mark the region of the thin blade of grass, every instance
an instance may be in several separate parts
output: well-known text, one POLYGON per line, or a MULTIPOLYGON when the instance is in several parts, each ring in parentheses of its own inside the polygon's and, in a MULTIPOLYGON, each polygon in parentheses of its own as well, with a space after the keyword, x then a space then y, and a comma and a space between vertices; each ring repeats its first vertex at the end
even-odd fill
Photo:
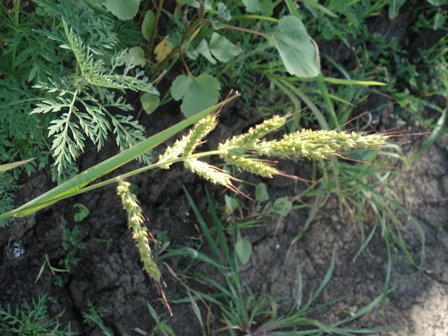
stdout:
POLYGON ((325 192, 323 189, 323 185, 321 184, 318 189, 317 194, 315 197, 314 203, 310 213, 302 229, 293 239, 291 243, 291 246, 301 239, 313 220, 317 213, 319 209, 322 199, 325 194, 325 192))
POLYGON ((193 311, 197 318, 202 328, 203 329, 204 329, 204 325, 202 319, 202 315, 200 310, 195 300, 193 300, 191 294, 189 290, 188 291, 188 295, 190 299, 190 303, 192 307, 193 311))
POLYGON ((386 84, 381 82, 371 81, 353 80, 349 79, 345 79, 329 77, 324 77, 323 80, 328 83, 340 85, 348 85, 369 86, 386 86, 386 84))
POLYGON ((161 261, 174 256, 187 256, 195 260, 197 260, 202 261, 211 265, 219 269, 223 272, 225 272, 224 266, 218 263, 213 259, 203 253, 187 247, 177 249, 173 250, 169 250, 160 255, 157 259, 157 261, 161 261))
POLYGON ((204 233, 206 239, 208 244, 212 251, 214 257, 222 264, 222 261, 219 253, 218 248, 214 240, 211 235, 210 231, 202 216, 202 215, 196 205, 188 191, 187 191, 185 187, 183 187, 185 193, 192 209, 195 214, 202 232, 204 233))
POLYGON ((442 135, 448 132, 448 129, 444 128, 446 117, 447 109, 444 109, 433 130, 428 138, 418 151, 409 159, 409 164, 411 164, 424 152, 442 135))
POLYGON ((369 243, 373 237, 376 230, 377 225, 375 225, 373 229, 371 231, 367 237, 363 242, 360 248, 355 255, 352 260, 352 263, 354 263, 359 256, 369 243))
POLYGON ((5 172, 12 169, 16 168, 33 160, 35 159, 33 158, 25 160, 16 162, 15 162, 7 164, 0 165, 0 173, 5 172))
MULTIPOLYGON (((319 124, 322 129, 324 129, 328 130, 329 128, 328 124, 324 116, 321 112, 308 96, 302 91, 297 88, 291 83, 290 84, 287 80, 281 79, 278 80, 272 79, 277 86, 280 82, 280 85, 283 85, 287 87, 303 100, 306 105, 310 108, 319 124)), ((281 88, 281 86, 278 87, 281 88)))
POLYGON ((233 271, 235 271, 234 267, 232 267, 232 259, 228 245, 222 228, 222 224, 220 220, 217 215, 215 207, 212 199, 207 188, 205 188, 205 192, 207 201, 209 208, 210 213, 212 217, 213 222, 215 226, 215 229, 217 233, 218 239, 223 250, 225 255, 226 260, 229 261, 229 265, 233 268, 233 271))
POLYGON ((303 316, 304 312, 306 312, 314 300, 319 296, 326 286, 331 278, 333 272, 335 267, 335 259, 336 255, 337 254, 333 253, 330 265, 325 276, 318 289, 310 298, 306 304, 299 311, 303 316))
POLYGON ((334 123, 334 125, 329 125, 331 129, 338 128, 339 128, 339 122, 335 112, 333 104, 332 104, 330 96, 322 74, 320 73, 316 78, 316 80, 321 91, 324 101, 327 105, 328 109, 330 113, 330 117, 331 117, 334 123))

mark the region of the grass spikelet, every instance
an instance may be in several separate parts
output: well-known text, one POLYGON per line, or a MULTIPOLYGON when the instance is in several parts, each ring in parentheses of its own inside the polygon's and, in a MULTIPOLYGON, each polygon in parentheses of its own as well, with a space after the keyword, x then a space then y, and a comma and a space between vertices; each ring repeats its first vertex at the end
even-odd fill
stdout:
POLYGON ((185 167, 192 172, 209 181, 214 184, 221 185, 228 188, 232 189, 233 187, 231 180, 235 179, 228 174, 224 171, 217 168, 205 162, 195 159, 187 159, 184 163, 185 167))
POLYGON ((243 147, 252 146, 257 143, 260 139, 268 134, 273 132, 277 130, 283 126, 286 122, 286 118, 276 115, 253 128, 252 128, 246 133, 241 135, 235 136, 228 140, 224 144, 220 144, 220 149, 238 147, 243 147))
POLYGON ((151 249, 148 242, 148 229, 144 225, 144 221, 141 209, 139 205, 135 194, 132 194, 129 189, 130 185, 131 184, 122 180, 118 180, 117 194, 119 195, 122 201, 123 207, 126 211, 128 215, 128 224, 132 231, 132 235, 137 247, 146 272, 156 283, 159 283, 161 275, 157 265, 152 258, 151 249))
POLYGON ((188 157, 196 148, 200 144, 202 139, 210 133, 215 128, 217 124, 216 119, 216 114, 211 114, 200 120, 188 134, 186 137, 186 144, 184 148, 183 155, 184 157, 188 157))
POLYGON ((280 141, 273 141, 262 147, 258 152, 266 156, 283 158, 304 157, 311 159, 322 159, 337 155, 340 152, 354 149, 373 148, 378 148, 386 143, 387 137, 380 135, 365 135, 354 133, 348 133, 324 130, 320 131, 303 130, 291 134, 285 135, 280 141))
MULTIPOLYGON (((216 126, 216 114, 212 114, 200 120, 188 134, 175 142, 172 146, 167 148, 163 154, 159 156, 158 163, 166 162, 177 158, 181 155, 187 157, 192 154, 196 147, 200 144, 202 139, 210 133, 216 126)), ((159 168, 165 169, 169 169, 172 164, 167 164, 159 168)))
POLYGON ((272 178, 273 174, 274 176, 282 173, 273 167, 272 167, 266 162, 258 159, 245 157, 245 156, 234 155, 230 154, 231 155, 222 155, 221 158, 227 163, 235 166, 240 169, 263 177, 272 178))

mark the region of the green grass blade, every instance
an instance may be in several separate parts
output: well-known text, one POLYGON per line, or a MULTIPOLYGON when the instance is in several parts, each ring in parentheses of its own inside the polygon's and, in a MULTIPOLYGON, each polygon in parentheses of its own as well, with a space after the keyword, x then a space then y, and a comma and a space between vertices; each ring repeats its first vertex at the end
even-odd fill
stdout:
POLYGON ((353 264, 362 252, 367 246, 373 237, 376 230, 376 224, 368 236, 362 244, 358 251, 355 255, 352 260, 352 262, 353 264))
POLYGON ((323 80, 328 83, 340 85, 349 85, 370 86, 386 86, 386 84, 381 82, 371 81, 352 80, 329 77, 324 77, 323 80))
POLYGON ((339 122, 335 112, 334 107, 331 101, 328 90, 325 83, 322 73, 320 73, 316 78, 316 80, 318 84, 322 94, 324 100, 328 107, 330 114, 331 118, 333 119, 334 125, 330 125, 331 129, 340 127, 339 126, 339 122))
POLYGON ((205 191, 207 200, 209 207, 210 212, 214 223, 217 234, 221 247, 223 250, 226 258, 231 266, 234 264, 230 261, 234 260, 231 256, 229 248, 222 228, 222 224, 217 215, 215 207, 212 199, 207 188, 205 188, 205 191))
POLYGON ((35 159, 33 158, 30 159, 16 162, 13 163, 0 165, 0 173, 16 168, 33 160, 35 159))
POLYGON ((291 243, 291 246, 301 239, 313 220, 318 211, 324 195, 325 195, 325 191, 323 185, 324 184, 320 184, 319 188, 315 197, 315 199, 314 204, 302 230, 294 237, 291 243))
POLYGON ((306 105, 310 108, 319 124, 322 129, 324 129, 328 130, 329 128, 328 124, 324 116, 321 112, 308 96, 302 91, 298 89, 292 84, 285 80, 278 80, 277 82, 273 81, 278 85, 278 83, 279 83, 284 85, 290 89, 299 97, 304 101, 306 105))
POLYGON ((194 313, 196 316, 202 328, 204 328, 203 320, 202 319, 202 315, 200 310, 195 300, 193 300, 192 296, 190 292, 191 291, 188 291, 188 295, 190 299, 190 303, 194 313))
POLYGON ((335 267, 335 259, 336 255, 334 252, 333 254, 330 265, 324 278, 316 292, 312 295, 308 301, 299 311, 302 315, 307 311, 310 306, 318 296, 319 296, 326 286, 331 278, 332 275, 335 267))
POLYGON ((170 257, 177 256, 187 256, 193 259, 194 260, 199 260, 215 267, 221 271, 221 272, 225 272, 224 267, 213 259, 203 253, 187 247, 183 247, 185 248, 173 249, 175 250, 169 250, 160 255, 157 259, 157 261, 161 261, 170 257))
POLYGON ((285 0, 286 5, 291 15, 292 15, 300 19, 301 17, 297 9, 295 1, 289 0, 285 0))
POLYGON ((424 152, 442 135, 448 132, 446 128, 444 129, 445 122, 446 118, 447 109, 444 109, 433 130, 428 138, 422 146, 409 160, 409 164, 412 165, 413 162, 424 152))
POLYGON ((205 221, 191 196, 188 192, 184 186, 183 188, 192 209, 195 214, 202 232, 204 233, 206 239, 208 244, 212 251, 214 257, 222 264, 222 262, 217 245, 212 237, 209 229, 205 221))

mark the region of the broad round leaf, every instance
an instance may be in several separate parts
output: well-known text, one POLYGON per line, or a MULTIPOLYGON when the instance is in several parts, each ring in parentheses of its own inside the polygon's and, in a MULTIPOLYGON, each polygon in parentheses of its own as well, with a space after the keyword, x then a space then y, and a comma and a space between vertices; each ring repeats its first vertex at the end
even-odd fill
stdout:
POLYGON ((319 75, 320 71, 320 60, 317 46, 308 34, 301 20, 293 16, 286 16, 281 19, 273 34, 273 39, 278 50, 281 58, 288 72, 293 75, 304 78, 315 77, 319 75))
POLYGON ((273 205, 273 210, 279 214, 283 216, 287 216, 292 209, 292 202, 290 201, 286 198, 277 198, 273 205))
POLYGON ((106 0, 102 3, 106 8, 109 11, 118 18, 122 20, 129 20, 135 17, 137 13, 139 8, 140 0, 106 0))
POLYGON ((171 95, 176 100, 182 99, 181 110, 183 114, 187 117, 191 116, 214 104, 218 99, 220 84, 216 78, 208 74, 202 74, 197 77, 182 75, 178 76, 174 81, 171 87, 171 95))

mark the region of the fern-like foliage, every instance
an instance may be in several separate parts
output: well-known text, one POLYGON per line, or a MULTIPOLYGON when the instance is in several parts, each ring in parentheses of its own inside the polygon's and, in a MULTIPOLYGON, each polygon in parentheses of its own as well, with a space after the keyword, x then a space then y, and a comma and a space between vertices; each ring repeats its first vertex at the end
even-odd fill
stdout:
POLYGON ((115 90, 123 93, 127 90, 147 92, 153 94, 158 94, 157 90, 149 83, 143 72, 136 69, 133 60, 126 50, 119 52, 112 56, 109 67, 105 65, 103 52, 86 44, 63 19, 65 42, 59 46, 63 49, 70 50, 76 59, 76 72, 66 77, 37 84, 34 88, 47 92, 48 98, 37 104, 31 114, 40 114, 57 113, 58 117, 53 119, 48 127, 49 135, 53 140, 51 148, 57 173, 60 177, 70 164, 84 151, 86 138, 90 139, 100 151, 111 131, 115 136, 117 145, 123 150, 144 139, 144 128, 129 115, 111 114, 110 108, 120 109, 125 112, 132 111, 132 106, 126 103, 123 97, 116 97, 115 90), (132 76, 128 75, 133 68, 136 74, 132 76))
MULTIPOLYGON (((13 199, 12 192, 16 190, 17 186, 12 175, 8 173, 0 173, 0 213, 4 213, 10 211, 13 207, 13 199)), ((8 224, 8 219, 3 219, 5 220, 0 220, 0 228, 8 224)))

